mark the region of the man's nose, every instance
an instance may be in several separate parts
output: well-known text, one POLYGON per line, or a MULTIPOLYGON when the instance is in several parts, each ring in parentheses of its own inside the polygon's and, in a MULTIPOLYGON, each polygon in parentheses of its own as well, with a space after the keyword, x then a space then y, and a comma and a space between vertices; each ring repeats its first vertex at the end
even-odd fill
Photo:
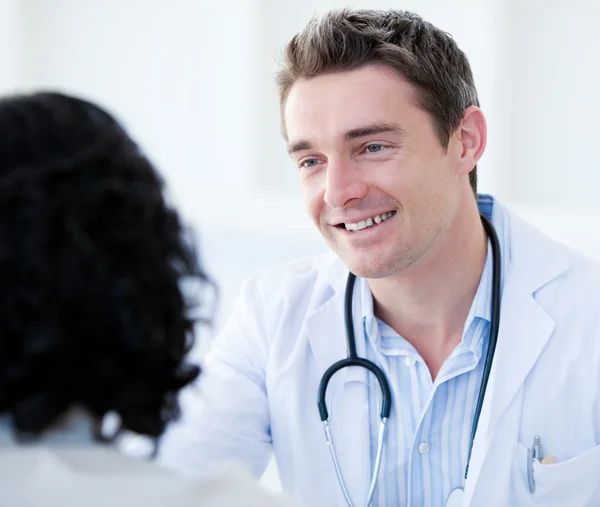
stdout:
POLYGON ((333 208, 343 208, 348 206, 354 200, 363 198, 367 192, 367 186, 361 179, 361 175, 357 167, 350 162, 339 159, 334 160, 330 159, 327 166, 326 181, 326 187, 324 197, 325 202, 333 208))

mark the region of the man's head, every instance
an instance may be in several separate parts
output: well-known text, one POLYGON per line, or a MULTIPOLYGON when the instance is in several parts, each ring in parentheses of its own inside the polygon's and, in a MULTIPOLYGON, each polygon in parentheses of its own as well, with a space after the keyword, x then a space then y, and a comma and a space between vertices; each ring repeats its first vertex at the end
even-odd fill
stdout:
POLYGON ((198 376, 198 368, 185 363, 185 357, 193 342, 193 320, 189 314, 190 297, 182 292, 181 283, 190 278, 205 282, 207 278, 197 265, 194 248, 184 240, 184 231, 177 212, 165 203, 161 177, 120 125, 108 113, 87 101, 52 93, 0 98, 0 233, 0 413, 8 414, 19 431, 39 434, 71 408, 83 408, 99 419, 109 411, 119 414, 124 429, 156 437, 178 413, 177 391, 198 376))
POLYGON ((476 164, 485 146, 485 121, 480 111, 472 74, 466 57, 450 36, 415 15, 399 11, 362 11, 340 10, 313 19, 304 30, 293 38, 286 48, 284 66, 278 76, 283 128, 290 154, 299 167, 308 209, 327 241, 353 271, 367 277, 387 276, 401 271, 426 253, 450 226, 464 199, 472 199, 476 189, 476 164), (344 224, 354 228, 369 224, 369 219, 383 224, 359 231, 347 231, 344 224))

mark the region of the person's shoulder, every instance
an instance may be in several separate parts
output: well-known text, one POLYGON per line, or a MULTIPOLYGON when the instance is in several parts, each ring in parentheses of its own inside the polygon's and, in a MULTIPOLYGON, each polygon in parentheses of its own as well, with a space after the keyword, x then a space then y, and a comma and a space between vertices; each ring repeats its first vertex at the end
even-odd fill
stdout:
POLYGON ((212 474, 197 478, 184 478, 188 490, 197 490, 198 494, 188 495, 193 502, 189 504, 199 507, 217 505, 225 507, 243 505, 247 507, 297 507, 301 505, 282 493, 270 492, 262 487, 248 474, 241 468, 237 466, 227 466, 212 474))
POLYGON ((0 505, 41 505, 71 507, 83 505, 87 507, 156 507, 168 505, 174 507, 206 507, 211 506, 234 507, 299 507, 300 504, 281 494, 271 493, 264 489, 240 466, 224 466, 210 474, 198 475, 179 473, 154 463, 122 454, 114 449, 98 446, 58 449, 40 445, 11 449, 0 458, 0 467, 10 463, 10 467, 4 467, 6 473, 0 479, 0 505), (35 474, 23 473, 26 467, 37 469, 35 474))

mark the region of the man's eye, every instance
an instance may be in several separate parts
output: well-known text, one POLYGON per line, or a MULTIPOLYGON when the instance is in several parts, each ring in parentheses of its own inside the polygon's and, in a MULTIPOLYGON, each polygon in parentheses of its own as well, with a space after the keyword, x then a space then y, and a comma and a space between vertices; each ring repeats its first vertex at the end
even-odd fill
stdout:
POLYGON ((313 159, 315 158, 311 159, 307 159, 303 161, 302 160, 301 167, 303 167, 310 168, 315 166, 319 162, 318 159, 313 159))
POLYGON ((366 147, 366 151, 370 152, 371 153, 376 153, 382 150, 383 149, 383 145, 379 144, 371 144, 366 147))

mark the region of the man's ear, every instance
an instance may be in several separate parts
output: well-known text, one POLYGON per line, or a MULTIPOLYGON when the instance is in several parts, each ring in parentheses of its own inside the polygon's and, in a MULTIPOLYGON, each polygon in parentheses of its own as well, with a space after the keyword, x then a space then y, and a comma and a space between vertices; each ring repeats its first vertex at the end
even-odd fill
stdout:
POLYGON ((459 143, 459 147, 461 163, 461 173, 468 173, 473 169, 483 154, 485 150, 487 139, 487 127, 485 118, 482 111, 477 106, 470 106, 465 110, 459 127, 455 130, 455 136, 459 143))

